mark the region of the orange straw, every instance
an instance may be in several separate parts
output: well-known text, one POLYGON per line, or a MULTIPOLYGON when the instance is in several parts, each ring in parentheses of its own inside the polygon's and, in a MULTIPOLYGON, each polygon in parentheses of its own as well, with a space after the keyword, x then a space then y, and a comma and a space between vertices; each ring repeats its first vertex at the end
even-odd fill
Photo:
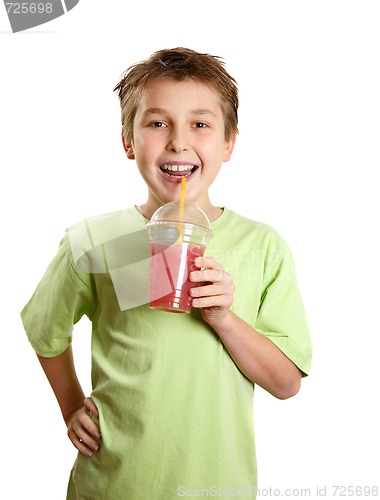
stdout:
POLYGON ((182 177, 181 189, 180 202, 180 210, 179 208, 180 221, 183 222, 184 209, 184 205, 186 186, 186 177, 182 177))
MULTIPOLYGON (((185 199, 186 183, 186 178, 182 176, 181 185, 180 203, 179 212, 179 220, 182 224, 183 222, 184 214, 184 203, 185 199)), ((182 225, 181 223, 179 226, 179 235, 178 244, 182 244, 182 225)))

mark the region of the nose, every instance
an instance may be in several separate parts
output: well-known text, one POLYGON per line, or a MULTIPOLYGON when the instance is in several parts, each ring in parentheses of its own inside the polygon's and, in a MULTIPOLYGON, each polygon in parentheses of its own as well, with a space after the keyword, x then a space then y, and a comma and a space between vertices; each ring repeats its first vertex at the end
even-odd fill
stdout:
POLYGON ((180 153, 189 149, 187 134, 183 131, 176 128, 177 129, 173 129, 169 137, 167 148, 168 151, 172 151, 178 153, 180 153))

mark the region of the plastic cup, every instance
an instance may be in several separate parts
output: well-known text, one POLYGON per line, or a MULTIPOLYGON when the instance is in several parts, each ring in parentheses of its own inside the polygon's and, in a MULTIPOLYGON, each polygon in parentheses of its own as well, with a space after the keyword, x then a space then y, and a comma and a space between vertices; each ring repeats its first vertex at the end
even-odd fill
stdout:
POLYGON ((183 214, 179 212, 180 204, 176 202, 171 202, 159 208, 153 215, 147 226, 149 232, 151 253, 149 283, 149 306, 154 309, 170 312, 189 313, 192 307, 192 299, 188 290, 198 285, 188 279, 189 272, 195 269, 194 259, 199 256, 203 256, 207 245, 212 236, 209 219, 203 210, 192 204, 185 202, 183 208, 183 214))

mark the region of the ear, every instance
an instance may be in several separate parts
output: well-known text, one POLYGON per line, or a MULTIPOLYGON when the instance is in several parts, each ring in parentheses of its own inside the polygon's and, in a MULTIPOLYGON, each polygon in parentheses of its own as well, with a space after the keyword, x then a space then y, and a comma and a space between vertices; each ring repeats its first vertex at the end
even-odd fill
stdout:
POLYGON ((235 146, 237 135, 238 134, 234 133, 229 141, 226 142, 225 150, 223 160, 223 162, 227 162, 230 160, 235 146))
POLYGON ((125 151, 128 158, 132 160, 135 159, 133 148, 132 144, 126 141, 124 137, 123 131, 122 129, 121 135, 123 146, 125 151))

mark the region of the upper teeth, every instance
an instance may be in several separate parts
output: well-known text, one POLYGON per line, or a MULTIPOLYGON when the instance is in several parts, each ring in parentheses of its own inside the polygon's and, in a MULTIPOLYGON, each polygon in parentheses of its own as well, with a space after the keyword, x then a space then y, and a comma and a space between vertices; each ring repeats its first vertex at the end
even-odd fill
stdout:
POLYGON ((193 167, 193 165, 176 165, 166 164, 162 166, 163 169, 171 171, 179 171, 181 172, 187 170, 191 170, 193 167))

